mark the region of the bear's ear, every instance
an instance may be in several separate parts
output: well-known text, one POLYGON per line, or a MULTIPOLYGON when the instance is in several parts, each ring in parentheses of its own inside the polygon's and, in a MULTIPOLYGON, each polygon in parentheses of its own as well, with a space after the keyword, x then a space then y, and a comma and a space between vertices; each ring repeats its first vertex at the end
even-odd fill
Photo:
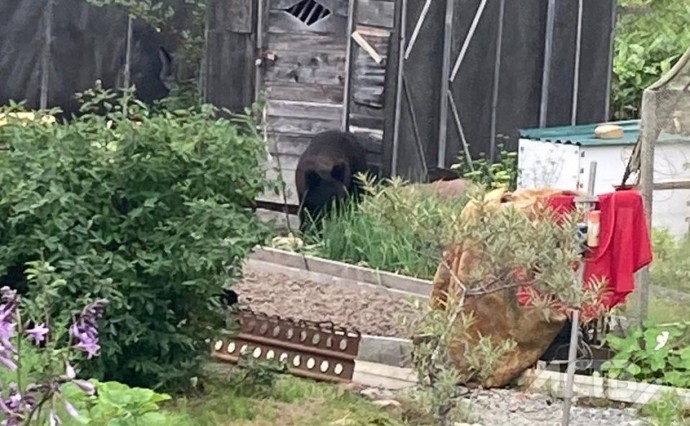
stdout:
POLYGON ((311 170, 306 173, 306 178, 307 188, 312 188, 316 187, 319 183, 321 179, 321 178, 318 173, 312 170, 311 170))
POLYGON ((342 183, 347 186, 351 177, 349 170, 349 166, 345 163, 339 163, 334 166, 331 171, 331 176, 336 180, 342 183))

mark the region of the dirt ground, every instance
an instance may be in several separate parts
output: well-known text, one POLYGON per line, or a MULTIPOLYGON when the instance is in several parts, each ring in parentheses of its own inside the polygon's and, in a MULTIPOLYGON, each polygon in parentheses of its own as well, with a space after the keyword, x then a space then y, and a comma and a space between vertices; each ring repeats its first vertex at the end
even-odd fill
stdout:
POLYGON ((272 274, 251 270, 245 270, 244 279, 233 287, 239 296, 240 303, 248 305, 253 311, 271 315, 314 321, 331 321, 336 325, 356 329, 363 334, 393 337, 407 337, 403 328, 397 319, 397 315, 413 316, 414 311, 404 298, 381 289, 361 287, 351 288, 330 284, 321 284, 310 281, 298 281, 279 274, 272 274))

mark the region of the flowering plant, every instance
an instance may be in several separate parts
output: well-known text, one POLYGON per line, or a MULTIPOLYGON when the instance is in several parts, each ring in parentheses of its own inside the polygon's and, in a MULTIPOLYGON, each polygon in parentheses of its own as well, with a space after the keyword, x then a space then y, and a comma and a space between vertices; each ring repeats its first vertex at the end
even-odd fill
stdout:
POLYGON ((62 389, 65 384, 72 383, 87 395, 94 395, 97 389, 91 382, 77 379, 75 364, 80 352, 85 354, 87 359, 98 356, 100 351, 97 326, 98 320, 103 316, 108 300, 98 299, 85 306, 81 313, 74 318, 66 333, 59 327, 48 328, 48 320, 39 323, 29 318, 22 318, 20 310, 20 296, 8 287, 3 287, 0 292, 0 367, 16 374, 16 380, 10 383, 0 383, 0 426, 15 426, 33 424, 44 424, 57 425, 62 423, 59 413, 60 404, 69 415, 78 418, 79 414, 72 404, 63 396, 62 389), (29 373, 22 363, 27 347, 21 348, 24 342, 40 347, 46 358, 46 369, 42 372, 32 372, 41 376, 41 380, 34 383, 22 383, 29 373))

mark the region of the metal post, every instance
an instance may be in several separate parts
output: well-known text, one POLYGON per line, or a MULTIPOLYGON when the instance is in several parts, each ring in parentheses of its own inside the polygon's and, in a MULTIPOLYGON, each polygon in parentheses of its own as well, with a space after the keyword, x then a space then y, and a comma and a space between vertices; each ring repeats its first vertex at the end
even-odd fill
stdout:
POLYGON ((52 36, 53 3, 53 0, 48 0, 44 12, 44 43, 41 61, 41 71, 40 104, 40 110, 46 110, 48 105, 48 98, 49 80, 52 36))
POLYGON ((475 32, 479 22, 484 12, 488 0, 481 0, 467 35, 464 41, 453 68, 450 79, 451 82, 454 82, 467 51, 470 43, 473 38, 475 32))
MULTIPOLYGON (((656 113, 657 104, 656 93, 654 90, 645 90, 643 93, 642 104, 642 115, 640 133, 640 170, 639 174, 641 191, 643 198, 646 222, 649 229, 652 229, 653 190, 654 178, 655 144, 659 134, 659 130, 658 119, 656 113)), ((641 325, 647 317, 648 313, 649 292, 650 274, 648 265, 638 272, 638 311, 636 317, 637 322, 641 325)))
POLYGON ((573 90, 571 114, 571 125, 575 125, 577 122, 577 115, 579 91, 579 80, 581 57, 582 31, 583 19, 583 0, 578 0, 578 10, 577 33, 575 55, 573 90))
POLYGON ((398 64, 397 76, 395 112, 394 119, 394 125, 391 169, 391 175, 396 177, 397 173, 399 148, 400 121, 404 70, 404 56, 406 41, 407 2, 407 0, 399 0, 398 5, 401 9, 400 11, 399 34, 400 34, 398 64))
MULTIPOLYGON (((564 392, 562 426, 568 426, 570 418, 570 410, 572 402, 573 392, 573 385, 576 365, 579 331, 580 309, 574 309, 571 321, 571 330, 569 351, 568 358, 566 386, 564 392)), ((597 199, 594 195, 597 165, 597 162, 590 162, 588 189, 587 197, 581 198, 576 198, 575 202, 583 206, 586 211, 590 210, 596 205, 597 199)), ((579 267, 577 285, 582 289, 584 281, 584 261, 581 261, 579 267)))
POLYGON ((612 0, 610 1, 612 10, 611 15, 611 21, 610 42, 607 73, 605 107, 605 116, 604 120, 607 121, 611 119, 610 107, 613 70, 613 66, 615 47, 616 26, 617 18, 617 2, 612 0))
POLYGON ((341 123, 342 130, 348 132, 349 128, 350 101, 352 86, 352 73, 354 52, 352 35, 355 29, 357 20, 356 17, 358 0, 349 0, 348 9, 347 37, 346 48, 346 54, 345 75, 343 99, 343 109, 341 123))
POLYGON ((133 19, 132 15, 128 15, 127 28, 126 35, 125 58, 124 70, 123 87, 128 90, 130 86, 131 74, 131 58, 132 48, 133 26, 133 19))
POLYGON ((555 22, 555 0, 549 0, 547 8, 547 16, 545 34, 545 43, 543 67, 541 94, 539 124, 540 128, 544 128, 547 122, 548 102, 550 83, 550 76, 552 56, 553 46, 553 38, 555 22))
POLYGON ((441 90, 439 128, 439 139, 437 161, 437 166, 444 169, 446 160, 447 140, 448 114, 448 95, 445 94, 449 91, 450 81, 450 59, 452 43, 453 19, 455 0, 446 0, 446 9, 445 16, 443 49, 441 90))
MULTIPOLYGON (((264 2, 267 0, 258 0, 257 9, 256 41, 256 49, 258 56, 255 63, 256 66, 255 71, 254 98, 256 103, 260 100, 262 87, 263 75, 262 71, 264 63, 263 55, 264 43, 264 2)), ((266 123, 262 123, 263 126, 266 123)))
POLYGON ((208 98, 207 97, 207 92, 206 83, 207 85, 208 64, 207 55, 208 57, 209 43, 210 19, 211 14, 207 12, 204 19, 204 50, 201 61, 201 66, 199 76, 199 90, 198 92, 202 103, 206 103, 208 98))
POLYGON ((492 162, 495 160, 496 142, 497 112, 498 101, 499 93, 500 73, 502 49, 502 41, 504 25, 505 4, 505 0, 500 0, 499 7, 499 20, 497 32, 497 44, 496 49, 492 99, 491 122, 490 145, 490 158, 492 162))

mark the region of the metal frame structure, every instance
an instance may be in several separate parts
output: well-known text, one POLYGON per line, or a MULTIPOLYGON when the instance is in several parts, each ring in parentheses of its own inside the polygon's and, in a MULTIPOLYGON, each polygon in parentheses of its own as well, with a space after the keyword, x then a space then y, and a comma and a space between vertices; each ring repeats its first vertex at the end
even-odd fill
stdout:
POLYGON ((331 322, 316 322, 271 316, 245 309, 239 312, 240 331, 229 338, 213 340, 210 356, 224 362, 237 363, 243 355, 266 361, 277 361, 286 363, 290 373, 298 376, 334 382, 346 383, 351 381, 354 373, 355 359, 359 350, 361 335, 357 330, 351 330, 335 325, 331 322))
MULTIPOLYGON (((459 135, 460 149, 467 163, 471 165, 471 156, 463 118, 459 109, 458 93, 453 94, 453 86, 465 61, 470 45, 482 30, 477 30, 493 4, 498 12, 496 27, 494 66, 491 90, 490 138, 487 149, 490 158, 494 158, 497 153, 499 99, 502 71, 509 69, 507 63, 503 62, 505 25, 510 18, 506 16, 507 2, 500 0, 495 5, 487 0, 479 0, 467 33, 459 42, 453 40, 454 28, 454 17, 458 17, 454 0, 445 2, 445 12, 441 72, 444 77, 440 83, 438 134, 438 148, 434 162, 439 169, 448 165, 449 137, 449 118, 459 135), (453 43, 459 44, 459 51, 454 54, 453 43)), ((409 0, 396 0, 396 7, 402 9, 396 15, 396 27, 400 33, 398 49, 401 53, 398 59, 397 76, 398 83, 396 87, 391 148, 392 149, 390 175, 400 175, 401 135, 400 127, 402 111, 409 110, 409 120, 415 122, 419 121, 414 112, 414 105, 402 106, 409 96, 409 86, 406 82, 406 62, 412 59, 410 53, 416 49, 420 32, 430 15, 431 0, 426 0, 414 22, 411 34, 407 31, 409 0)), ((554 101, 550 91, 553 87, 552 74, 558 47, 554 46, 558 30, 556 26, 557 16, 564 13, 565 3, 549 0, 546 9, 545 38, 538 123, 541 128, 549 124, 549 107, 554 101)), ((586 24, 585 19, 591 17, 585 11, 586 5, 584 0, 575 0, 577 21, 574 27, 575 40, 570 100, 569 122, 573 125, 578 124, 582 96, 581 68, 585 46, 584 41, 586 24)), ((610 75, 613 58, 613 37, 617 12, 614 4, 610 19, 611 41, 608 45, 608 59, 607 68, 610 75)), ((422 141, 430 136, 420 133, 418 124, 412 123, 414 139, 420 153, 425 151, 422 141)), ((610 107, 607 96, 601 121, 607 121, 610 107)), ((609 74, 605 84, 607 92, 611 89, 611 79, 609 74)), ((422 158, 423 168, 429 167, 422 158)))

